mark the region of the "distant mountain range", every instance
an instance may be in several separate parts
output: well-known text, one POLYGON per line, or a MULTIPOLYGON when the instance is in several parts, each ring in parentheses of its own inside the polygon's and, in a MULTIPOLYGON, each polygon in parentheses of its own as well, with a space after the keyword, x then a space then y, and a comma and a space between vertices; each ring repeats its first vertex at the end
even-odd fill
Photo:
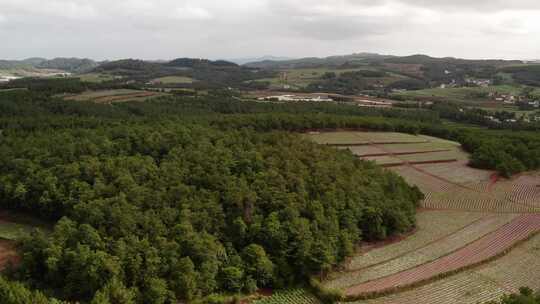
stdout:
POLYGON ((84 73, 92 70, 99 66, 99 63, 91 59, 71 58, 56 58, 51 60, 43 58, 29 58, 22 60, 0 60, 0 70, 18 70, 41 69, 51 69, 60 70, 72 73, 84 73))
POLYGON ((293 60, 296 58, 287 57, 283 57, 267 55, 266 56, 258 57, 229 59, 225 59, 228 61, 235 63, 239 65, 242 65, 253 62, 270 61, 284 61, 293 60))
POLYGON ((324 57, 324 58, 311 57, 289 60, 265 60, 246 63, 245 66, 254 68, 273 69, 287 69, 306 68, 329 67, 344 67, 348 66, 352 67, 360 65, 376 65, 385 63, 402 64, 439 64, 443 63, 460 64, 476 64, 493 65, 497 66, 511 64, 519 64, 523 62, 519 60, 510 61, 506 60, 471 60, 449 57, 441 58, 437 58, 419 54, 408 56, 401 56, 384 55, 373 53, 356 53, 356 54, 337 56, 324 57))

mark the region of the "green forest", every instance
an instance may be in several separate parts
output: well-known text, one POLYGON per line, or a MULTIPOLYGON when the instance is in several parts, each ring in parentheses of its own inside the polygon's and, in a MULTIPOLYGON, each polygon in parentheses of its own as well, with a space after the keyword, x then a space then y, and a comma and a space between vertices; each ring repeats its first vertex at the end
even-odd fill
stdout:
POLYGON ((471 163, 478 167, 497 169, 505 176, 540 167, 540 137, 537 133, 462 127, 443 124, 437 111, 404 109, 382 110, 331 104, 263 104, 235 99, 228 91, 213 91, 203 97, 164 96, 150 101, 106 104, 62 100, 55 94, 80 90, 78 81, 35 82, 26 89, 0 92, 0 203, 2 209, 25 212, 56 223, 51 234, 38 231, 20 243, 21 263, 0 279, 0 297, 10 303, 59 303, 63 301, 87 303, 176 303, 180 301, 214 301, 215 295, 249 293, 263 287, 282 288, 304 283, 313 275, 322 275, 338 265, 353 253, 355 245, 362 240, 378 240, 409 231, 415 227, 415 211, 423 195, 416 187, 408 186, 402 178, 370 162, 362 161, 347 151, 339 151, 304 140, 296 133, 316 129, 364 129, 426 134, 460 141, 472 155, 471 163))

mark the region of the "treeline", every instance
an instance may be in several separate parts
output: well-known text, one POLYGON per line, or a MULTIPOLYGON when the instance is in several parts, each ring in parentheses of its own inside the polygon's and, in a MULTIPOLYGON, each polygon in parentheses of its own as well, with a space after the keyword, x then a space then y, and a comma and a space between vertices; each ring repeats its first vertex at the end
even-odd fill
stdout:
POLYGON ((142 103, 138 102, 109 105, 102 105, 85 102, 65 101, 32 91, 11 91, 0 93, 0 117, 5 116, 0 122, 0 127, 6 132, 50 128, 72 127, 92 126, 118 123, 118 119, 133 119, 143 121, 166 118, 176 120, 188 121, 215 126, 221 129, 250 128, 260 131, 282 130, 295 132, 316 129, 359 129, 402 132, 414 134, 421 133, 458 141, 472 154, 471 164, 481 168, 499 170, 503 175, 507 176, 527 170, 534 170, 540 168, 540 136, 535 132, 537 124, 503 123, 495 123, 486 118, 484 111, 463 109, 456 105, 443 103, 434 105, 431 110, 417 109, 367 109, 351 106, 323 103, 270 104, 241 101, 229 97, 220 91, 216 91, 205 97, 183 97, 173 96, 142 103), (483 125, 497 130, 447 126, 440 123, 439 116, 454 121, 483 125), (520 133, 510 131, 519 129, 520 133), (37 114, 42 119, 35 119, 37 114))
POLYGON ((512 74, 512 78, 517 82, 521 84, 535 86, 540 86, 540 65, 537 64, 533 65, 526 65, 512 66, 504 68, 500 70, 501 72, 508 73, 512 74))
MULTIPOLYGON (((60 94, 77 94, 89 90, 122 89, 120 88, 131 89, 137 89, 137 87, 116 81, 97 83, 85 82, 78 78, 22 78, 20 79, 16 79, 0 85, 0 90, 5 89, 26 89, 31 91, 34 96, 44 95, 45 96, 50 96, 60 94)), ((0 92, 3 97, 7 92, 0 92)), ((12 98, 17 98, 17 95, 11 95, 12 98)), ((13 94, 21 94, 20 92, 16 92, 13 94)))

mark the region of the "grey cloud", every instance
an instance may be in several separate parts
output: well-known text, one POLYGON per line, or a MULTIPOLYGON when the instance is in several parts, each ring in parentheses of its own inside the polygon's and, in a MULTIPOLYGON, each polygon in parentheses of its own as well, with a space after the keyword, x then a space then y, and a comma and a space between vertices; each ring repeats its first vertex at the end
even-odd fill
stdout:
POLYGON ((47 0, 0 0, 0 38, 5 44, 0 47, 0 58, 18 58, 34 56, 75 56, 109 59, 127 57, 156 58, 171 58, 179 56, 208 57, 216 58, 253 56, 268 54, 296 56, 331 55, 338 53, 368 51, 396 54, 426 52, 433 55, 475 57, 508 57, 528 55, 535 58, 540 51, 540 43, 536 41, 540 34, 540 1, 472 0, 378 0, 134 0, 47 0), (501 39, 512 42, 513 47, 487 48, 481 46, 498 44, 501 39))

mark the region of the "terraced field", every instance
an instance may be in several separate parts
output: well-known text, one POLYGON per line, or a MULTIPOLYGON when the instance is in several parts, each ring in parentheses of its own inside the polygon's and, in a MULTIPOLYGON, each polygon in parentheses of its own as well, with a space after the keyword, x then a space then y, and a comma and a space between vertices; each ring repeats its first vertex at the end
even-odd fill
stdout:
POLYGON ((479 220, 480 220, 488 215, 474 212, 444 211, 435 210, 433 211, 420 211, 417 215, 417 229, 415 233, 403 240, 387 245, 365 250, 360 254, 352 258, 347 266, 347 270, 356 270, 361 269, 393 259, 423 247, 429 244, 437 241, 461 230, 479 220))
POLYGON ((66 100, 85 101, 90 101, 98 103, 109 103, 118 102, 135 101, 139 101, 146 100, 150 98, 164 95, 164 93, 137 90, 123 89, 118 89, 116 90, 88 91, 78 95, 69 96, 65 97, 66 100))
POLYGON ((534 289, 540 289, 540 243, 540 234, 519 246, 503 257, 485 264, 474 269, 465 271, 411 290, 375 299, 354 302, 350 304, 430 304, 434 303, 441 304, 455 304, 458 298, 460 304, 476 304, 498 299, 505 293, 517 292, 520 286, 528 286, 534 289))
POLYGON ((524 215, 517 218, 508 224, 452 253, 428 263, 397 273, 347 288, 345 292, 347 296, 359 296, 385 292, 409 286, 455 271, 478 264, 483 261, 493 258, 507 250, 511 249, 513 245, 528 238, 534 233, 540 231, 540 214, 524 215))
POLYGON ((335 280, 326 281, 326 286, 333 288, 344 288, 349 287, 404 271, 438 259, 452 253, 457 250, 483 237, 505 225, 514 219, 517 215, 493 215, 486 216, 457 231, 438 240, 396 257, 370 267, 358 269, 350 268, 348 272, 340 274, 335 280))
POLYGON ((361 132, 342 131, 338 132, 313 132, 307 135, 312 140, 320 144, 343 146, 348 146, 374 144, 411 143, 427 143, 428 141, 426 138, 418 136, 400 133, 384 132, 361 132))
POLYGON ((339 141, 334 137, 335 133, 316 133, 317 142, 337 146, 341 149, 348 149, 362 159, 375 161, 402 176, 410 184, 417 185, 425 195, 415 233, 383 246, 372 245, 365 247, 345 265, 342 271, 331 274, 323 284, 327 287, 342 289, 350 300, 360 297, 375 297, 390 293, 396 294, 358 303, 413 303, 417 304, 446 303, 474 303, 496 299, 504 293, 513 292, 523 285, 540 289, 540 237, 529 238, 540 232, 540 173, 526 173, 510 179, 503 179, 492 171, 474 169, 467 166, 468 156, 457 143, 426 136, 403 135, 401 140, 396 133, 339 132, 339 141), (410 291, 399 291, 419 285, 410 291))
POLYGON ((270 297, 255 301, 254 304, 321 304, 321 302, 315 297, 303 289, 293 289, 281 291, 276 293, 270 297))

